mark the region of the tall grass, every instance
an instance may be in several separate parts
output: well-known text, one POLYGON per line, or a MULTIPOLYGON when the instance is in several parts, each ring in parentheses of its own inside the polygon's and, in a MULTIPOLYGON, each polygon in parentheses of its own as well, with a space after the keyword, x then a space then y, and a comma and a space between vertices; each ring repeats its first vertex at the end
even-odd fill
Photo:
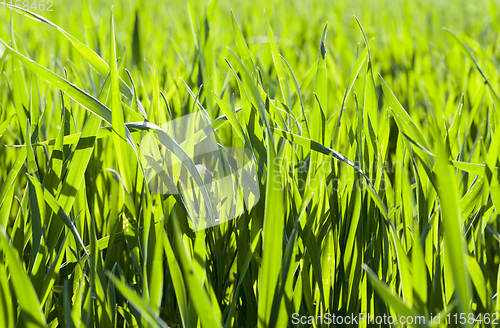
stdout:
MULTIPOLYGON (((499 314, 499 206, 500 93, 497 3, 479 1, 464 8, 446 3, 378 1, 369 4, 276 2, 236 4, 231 12, 227 2, 157 4, 143 1, 91 3, 84 0, 80 3, 55 3, 52 13, 7 8, 0 16, 0 159, 0 325, 4 327, 268 327, 313 326, 295 323, 294 316, 359 315, 425 316, 424 326, 432 326, 431 318, 465 314, 464 326, 493 326, 493 320, 477 322, 468 318, 499 314), (196 160, 165 126, 173 120, 197 112, 208 118, 220 153, 230 157, 229 147, 247 148, 257 173, 258 202, 229 221, 201 230, 196 225, 188 192, 163 194, 151 187, 143 159, 149 155, 140 142, 147 135, 154 136, 157 148, 178 159, 207 204, 212 197, 196 160)), ((220 213, 224 199, 217 206, 207 205, 207 220, 220 213)), ((186 191, 184 183, 175 181, 179 190, 186 191)))

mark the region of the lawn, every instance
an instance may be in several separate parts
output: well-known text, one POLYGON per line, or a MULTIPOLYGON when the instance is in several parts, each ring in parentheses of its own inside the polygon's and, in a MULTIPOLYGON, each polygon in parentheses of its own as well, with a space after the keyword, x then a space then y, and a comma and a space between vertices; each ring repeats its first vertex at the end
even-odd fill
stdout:
POLYGON ((497 0, 457 1, 403 0, 346 1, 192 1, 170 0, 163 3, 143 0, 105 1, 18 0, 0 3, 0 327, 252 327, 407 326, 430 327, 489 327, 498 325, 500 277, 500 4, 497 0))

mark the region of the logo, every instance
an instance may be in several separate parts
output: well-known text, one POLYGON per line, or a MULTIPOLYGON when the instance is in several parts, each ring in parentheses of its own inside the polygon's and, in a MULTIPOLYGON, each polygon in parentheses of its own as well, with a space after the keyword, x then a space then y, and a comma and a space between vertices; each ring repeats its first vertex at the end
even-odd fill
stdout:
POLYGON ((154 131, 149 132, 141 139, 140 144, 141 161, 149 188, 152 193, 173 195, 176 199, 182 203, 187 212, 192 229, 196 231, 208 228, 229 221, 255 206, 260 197, 258 180, 253 153, 250 149, 242 147, 224 147, 221 143, 219 136, 210 123, 210 119, 205 112, 199 111, 170 121, 154 131))

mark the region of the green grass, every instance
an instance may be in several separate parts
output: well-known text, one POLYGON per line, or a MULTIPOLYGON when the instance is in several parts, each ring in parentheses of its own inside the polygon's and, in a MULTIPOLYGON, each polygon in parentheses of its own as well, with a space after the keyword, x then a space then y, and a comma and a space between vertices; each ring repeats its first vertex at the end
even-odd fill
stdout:
MULTIPOLYGON (((293 313, 309 316, 360 314, 427 317, 422 326, 433 326, 429 319, 441 313, 441 326, 445 326, 445 316, 500 315, 497 295, 500 288, 500 95, 500 3, 489 1, 464 2, 400 1, 284 1, 214 2, 83 1, 76 3, 54 1, 53 12, 12 10, 0 6, 0 327, 312 327, 295 323, 293 313), (207 178, 193 154, 195 146, 177 139, 167 123, 196 112, 209 121, 221 158, 234 159, 230 147, 246 148, 257 176, 258 202, 233 219, 205 229, 200 228, 224 214, 226 200, 211 204, 215 191, 204 184, 207 178), (181 160, 183 165, 167 169, 168 179, 181 194, 161 194, 148 183, 147 160, 158 159, 159 154, 181 160), (153 149, 148 149, 140 142, 146 135, 153 136, 153 149), (204 203, 200 223, 192 209, 204 203), (172 178, 177 175, 190 177, 184 182, 172 178)), ((492 322, 459 321, 455 326, 493 326, 492 322)))

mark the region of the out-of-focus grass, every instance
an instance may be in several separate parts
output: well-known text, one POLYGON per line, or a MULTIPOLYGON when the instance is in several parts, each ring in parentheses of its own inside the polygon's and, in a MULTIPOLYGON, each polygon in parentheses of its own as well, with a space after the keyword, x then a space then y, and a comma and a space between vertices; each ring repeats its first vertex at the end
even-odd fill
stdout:
MULTIPOLYGON (((499 21, 497 2, 362 1, 199 2, 95 1, 79 3, 54 1, 53 12, 0 10, 0 161, 0 326, 113 327, 121 326, 246 327, 312 326, 298 323, 294 316, 348 315, 352 314, 434 316, 439 313, 464 326, 492 326, 499 309, 499 156, 500 140, 499 21), (206 111, 216 132, 221 153, 229 147, 249 147, 257 172, 261 198, 257 205, 230 221, 193 233, 184 195, 161 195, 148 187, 142 166, 140 140, 150 130, 160 126, 194 111, 206 111)), ((197 172, 191 159, 184 162, 191 175, 197 172)), ((173 139, 168 139, 170 149, 181 149, 173 139)))

